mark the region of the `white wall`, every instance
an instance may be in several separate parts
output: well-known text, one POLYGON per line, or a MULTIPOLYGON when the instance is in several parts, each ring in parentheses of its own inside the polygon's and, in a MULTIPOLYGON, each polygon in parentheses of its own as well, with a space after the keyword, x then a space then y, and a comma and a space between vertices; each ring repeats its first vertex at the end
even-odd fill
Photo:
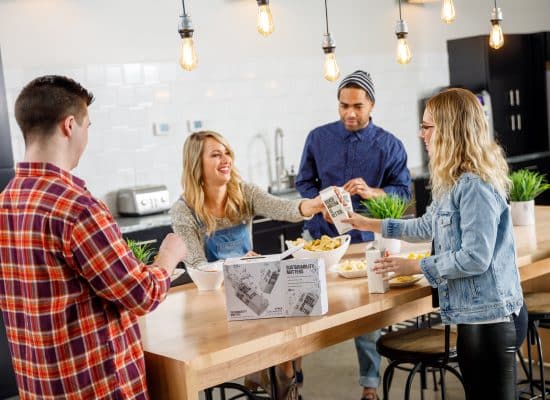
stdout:
MULTIPOLYGON (((272 143, 276 126, 285 131, 284 154, 287 167, 298 164, 305 137, 312 127, 337 119, 336 84, 323 80, 321 43, 324 26, 323 2, 319 0, 271 0, 276 32, 266 39, 255 31, 256 2, 252 0, 186 0, 186 7, 193 19, 199 64, 195 71, 185 73, 177 64, 180 39, 177 30, 181 1, 117 0, 0 0, 0 47, 4 64, 15 159, 20 161, 24 151, 21 135, 13 117, 13 102, 25 83, 41 74, 64 74, 72 77, 94 92, 97 99, 90 109, 92 123, 89 146, 75 173, 86 180, 91 191, 112 204, 112 195, 118 188, 141 184, 165 183, 174 199, 180 193, 181 147, 188 133, 187 120, 203 120, 205 128, 216 130, 225 135, 237 150, 236 164, 247 179, 267 187, 264 151, 259 142, 251 139, 260 132, 272 143), (153 136, 153 122, 168 122, 172 128, 170 136, 153 136)), ((395 40, 394 27, 398 15, 397 2, 389 0, 329 0, 330 28, 337 42, 337 58, 343 75, 359 68, 370 71, 376 84, 377 102, 373 116, 375 122, 399 136, 407 148, 410 168, 421 164, 420 146, 417 136, 419 99, 448 84, 446 39, 488 33, 492 0, 456 0, 457 20, 449 26, 439 21, 439 4, 415 5, 404 4, 404 17, 409 23, 409 40, 414 59, 409 65, 401 66, 394 61, 395 40)), ((550 3, 546 0, 499 0, 505 18, 503 25, 506 34, 550 30, 550 3)))

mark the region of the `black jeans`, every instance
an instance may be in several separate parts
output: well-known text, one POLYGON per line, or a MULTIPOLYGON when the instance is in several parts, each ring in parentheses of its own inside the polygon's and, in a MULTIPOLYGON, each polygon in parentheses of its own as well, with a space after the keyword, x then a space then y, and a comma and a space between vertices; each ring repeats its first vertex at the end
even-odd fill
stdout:
POLYGON ((517 400, 515 363, 516 341, 516 324, 511 321, 499 323, 475 325, 471 324, 461 324, 457 326, 458 331, 457 348, 459 366, 464 380, 467 400, 489 399, 510 400, 517 400))

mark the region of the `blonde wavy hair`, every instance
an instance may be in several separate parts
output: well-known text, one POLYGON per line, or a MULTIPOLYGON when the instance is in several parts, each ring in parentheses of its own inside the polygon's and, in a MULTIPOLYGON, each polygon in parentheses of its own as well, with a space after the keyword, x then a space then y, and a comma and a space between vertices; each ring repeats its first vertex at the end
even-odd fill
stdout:
MULTIPOLYGON (((183 149, 183 171, 181 180, 183 191, 182 197, 190 208, 192 208, 198 218, 204 223, 207 233, 210 234, 216 230, 216 222, 215 218, 205 206, 205 200, 202 158, 203 157, 204 143, 207 138, 212 138, 224 146, 228 151, 232 159, 234 159, 234 151, 222 135, 212 131, 202 131, 191 134, 185 141, 183 149)), ((238 172, 232 162, 231 167, 230 181, 227 184, 227 196, 225 206, 225 217, 233 223, 239 223, 243 218, 243 213, 248 214, 248 209, 242 189, 242 180, 238 172)))
POLYGON ((468 90, 455 88, 443 91, 429 99, 426 105, 427 112, 431 114, 435 125, 430 142, 430 158, 429 165, 431 174, 432 194, 437 199, 451 190, 462 174, 469 172, 478 175, 483 181, 492 185, 503 197, 507 197, 511 184, 508 174, 508 168, 502 148, 497 144, 489 131, 487 121, 482 106, 474 94, 468 90))

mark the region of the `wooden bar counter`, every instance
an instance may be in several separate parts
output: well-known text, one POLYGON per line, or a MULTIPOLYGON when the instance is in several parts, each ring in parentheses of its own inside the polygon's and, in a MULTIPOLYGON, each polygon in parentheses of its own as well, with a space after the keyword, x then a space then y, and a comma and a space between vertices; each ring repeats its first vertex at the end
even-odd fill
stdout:
MULTIPOLYGON (((173 288, 167 298, 154 312, 142 318, 140 323, 147 367, 147 380, 151 399, 181 399, 196 400, 200 390, 234 379, 270 366, 308 354, 367 332, 409 319, 431 311, 431 290, 425 279, 412 287, 392 289, 383 294, 368 294, 366 278, 348 279, 340 277, 335 273, 327 273, 329 312, 321 317, 278 318, 230 322, 226 321, 224 291, 199 292, 193 283, 173 288)), ((521 279, 525 291, 550 290, 550 207, 537 207, 536 226, 515 228, 521 279)), ((360 258, 364 250, 364 244, 356 244, 349 247, 346 257, 360 258)), ((403 252, 414 251, 425 251, 430 247, 427 243, 415 245, 404 243, 403 252)))

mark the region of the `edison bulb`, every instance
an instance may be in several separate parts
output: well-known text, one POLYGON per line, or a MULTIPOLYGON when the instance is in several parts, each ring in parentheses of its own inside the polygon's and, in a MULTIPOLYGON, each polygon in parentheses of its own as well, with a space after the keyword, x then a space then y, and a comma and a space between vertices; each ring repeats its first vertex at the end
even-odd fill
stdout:
POLYGON ((412 57, 406 38, 398 38, 398 41, 396 55, 396 59, 399 64, 405 64, 409 63, 412 57))
POLYGON ((190 71, 194 69, 197 65, 198 60, 193 41, 192 37, 186 37, 182 39, 181 51, 179 61, 180 66, 186 71, 190 71))
POLYGON ((497 22, 492 24, 492 28, 490 34, 490 38, 489 43, 492 48, 497 49, 501 48, 502 47, 504 43, 504 39, 502 29, 499 23, 497 22))
POLYGON ((332 82, 337 80, 340 75, 340 71, 336 61, 335 53, 328 53, 325 55, 324 70, 324 78, 327 80, 332 82))
POLYGON ((258 32, 264 36, 267 36, 274 32, 274 27, 272 14, 268 4, 264 4, 259 6, 257 22, 257 28, 258 32))
POLYGON ((441 18, 444 22, 449 23, 450 23, 455 20, 456 16, 456 14, 453 0, 443 0, 441 12, 441 18))

